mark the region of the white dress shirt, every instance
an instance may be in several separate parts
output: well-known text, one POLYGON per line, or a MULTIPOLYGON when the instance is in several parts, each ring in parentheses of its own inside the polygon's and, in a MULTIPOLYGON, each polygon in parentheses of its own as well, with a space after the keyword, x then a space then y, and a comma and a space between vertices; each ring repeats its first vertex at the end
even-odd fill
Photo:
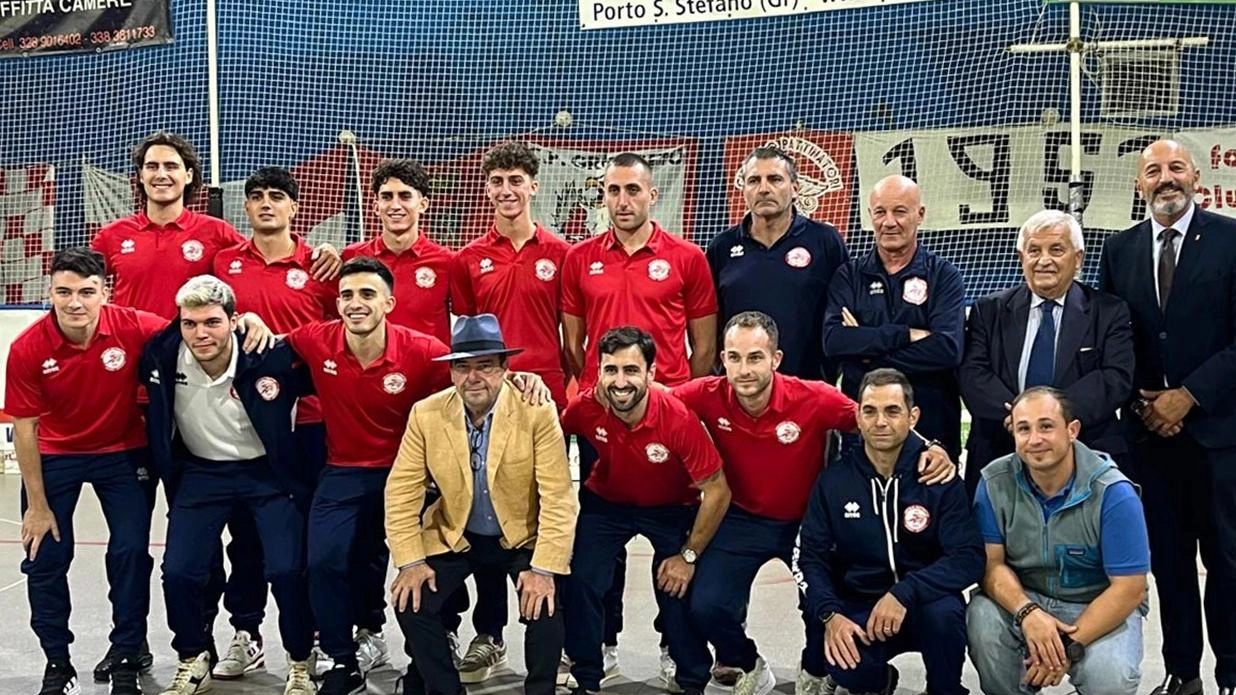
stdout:
POLYGON ((210 378, 184 343, 179 350, 174 409, 175 424, 188 451, 196 457, 214 461, 241 461, 255 459, 265 455, 265 449, 233 387, 239 347, 233 338, 231 360, 226 371, 217 378, 210 378))

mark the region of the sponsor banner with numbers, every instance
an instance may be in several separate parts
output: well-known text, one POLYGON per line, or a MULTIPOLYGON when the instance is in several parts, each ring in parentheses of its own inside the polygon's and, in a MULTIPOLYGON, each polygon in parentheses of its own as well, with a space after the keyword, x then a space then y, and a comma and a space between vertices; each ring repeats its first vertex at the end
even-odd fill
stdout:
POLYGON ((768 146, 777 148, 794 158, 798 170, 800 189, 795 204, 799 212, 811 218, 833 224, 844 237, 848 229, 852 202, 855 198, 852 173, 853 137, 848 133, 797 130, 785 133, 735 136, 725 139, 725 171, 732 184, 729 191, 730 220, 736 223, 747 212, 740 169, 754 148, 768 146))
POLYGON ((93 51, 170 43, 172 39, 168 0, 0 0, 0 57, 80 51, 93 51))
POLYGON ((748 19, 900 4, 927 0, 579 0, 580 24, 584 30, 664 24, 673 24, 725 20, 748 19))
MULTIPOLYGON (((1034 125, 1003 128, 856 133, 855 142, 859 172, 859 191, 867 191, 886 174, 906 174, 920 183, 927 212, 923 227, 931 229, 1018 227, 1030 215, 1044 208, 1067 209, 1069 197, 1070 136, 1067 129, 1045 129, 1034 125)), ((1123 229, 1145 217, 1145 206, 1136 193, 1134 183, 1139 152, 1160 136, 1151 131, 1115 128, 1084 128, 1082 135, 1082 195, 1085 202, 1084 225, 1091 229, 1123 229)), ((866 204, 862 205, 862 228, 872 229, 866 204)))

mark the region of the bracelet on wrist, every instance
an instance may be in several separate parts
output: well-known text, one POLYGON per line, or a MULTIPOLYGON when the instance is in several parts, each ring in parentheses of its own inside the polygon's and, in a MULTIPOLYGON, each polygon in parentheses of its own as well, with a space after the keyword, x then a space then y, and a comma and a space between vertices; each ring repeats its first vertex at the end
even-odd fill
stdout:
POLYGON ((1019 629, 1020 628, 1025 618, 1031 613, 1036 610, 1042 610, 1042 606, 1035 602, 1030 601, 1018 610, 1015 617, 1015 623, 1019 629))

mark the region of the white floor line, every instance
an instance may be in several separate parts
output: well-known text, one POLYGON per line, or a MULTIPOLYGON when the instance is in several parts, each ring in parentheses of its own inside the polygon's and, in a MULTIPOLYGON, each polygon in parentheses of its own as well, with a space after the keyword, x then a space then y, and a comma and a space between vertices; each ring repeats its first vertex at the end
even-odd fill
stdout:
POLYGON ((22 578, 3 587, 0 587, 0 593, 1 593, 9 589, 11 589, 23 584, 26 582, 26 578, 22 578))
POLYGON ((20 521, 15 521, 13 520, 0 518, 0 523, 4 523, 20 527, 22 525, 20 521))

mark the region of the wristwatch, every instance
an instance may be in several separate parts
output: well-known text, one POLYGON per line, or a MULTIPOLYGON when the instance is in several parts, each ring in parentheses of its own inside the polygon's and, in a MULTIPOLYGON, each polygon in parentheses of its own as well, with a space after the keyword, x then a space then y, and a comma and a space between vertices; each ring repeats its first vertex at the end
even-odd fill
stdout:
POLYGON ((1084 645, 1074 640, 1069 635, 1061 635, 1060 638, 1065 648, 1065 654, 1071 664, 1076 664, 1084 658, 1086 649, 1084 645))
POLYGON ((826 626, 838 613, 831 611, 822 614, 820 618, 822 623, 826 626))
POLYGON ((686 563, 693 566, 698 560, 698 553, 689 547, 684 546, 680 552, 681 556, 686 563))

